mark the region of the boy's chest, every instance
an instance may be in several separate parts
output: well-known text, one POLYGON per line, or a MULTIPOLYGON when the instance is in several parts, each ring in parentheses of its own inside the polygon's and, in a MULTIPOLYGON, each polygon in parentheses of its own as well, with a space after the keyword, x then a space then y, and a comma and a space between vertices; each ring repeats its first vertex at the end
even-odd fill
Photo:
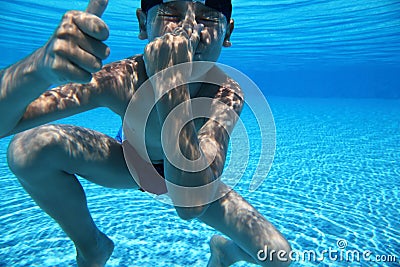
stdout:
POLYGON ((154 102, 154 94, 152 90, 138 90, 133 96, 126 110, 124 118, 124 129, 125 137, 129 142, 137 151, 141 157, 145 159, 148 157, 153 161, 157 161, 162 159, 161 140, 161 128, 154 102))
MULTIPOLYGON (((162 144, 161 140, 162 128, 157 112, 157 109, 154 107, 150 113, 145 129, 145 142, 148 154, 149 154, 150 158, 156 160, 156 159, 163 160, 162 144)), ((201 118, 198 118, 193 120, 195 128, 197 133, 205 123, 205 119, 201 118)), ((167 142, 178 142, 178 136, 167 137, 163 139, 167 142)))
MULTIPOLYGON (((152 90, 145 93, 147 94, 142 93, 134 95, 127 109, 124 120, 125 133, 127 138, 130 143, 137 151, 142 158, 146 158, 146 153, 151 160, 151 161, 155 162, 163 160, 163 156, 161 138, 162 126, 159 119, 156 107, 154 103, 154 94, 152 90)), ((205 120, 202 118, 194 120, 195 125, 197 132, 204 124, 205 120)), ((177 142, 178 136, 165 139, 169 142, 177 142)))

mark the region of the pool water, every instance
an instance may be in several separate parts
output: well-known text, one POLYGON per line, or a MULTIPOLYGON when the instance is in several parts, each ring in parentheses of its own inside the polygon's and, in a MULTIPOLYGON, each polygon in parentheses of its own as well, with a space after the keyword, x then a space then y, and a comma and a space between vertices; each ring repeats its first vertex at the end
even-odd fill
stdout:
MULTIPOLYGON (((295 251, 314 251, 320 254, 325 250, 371 252, 371 257, 396 255, 396 262, 346 261, 329 259, 293 262, 293 266, 400 266, 400 80, 397 75, 400 71, 400 4, 396 1, 288 1, 235 1, 233 3, 237 29, 237 37, 232 36, 233 48, 224 50, 220 61, 242 71, 254 80, 266 96, 274 117, 276 128, 276 152, 272 167, 266 179, 256 191, 250 192, 251 171, 246 173, 235 188, 241 194, 284 234, 295 251), (238 54, 245 59, 246 64, 236 58, 238 54)), ((217 231, 195 220, 187 222, 179 219, 173 207, 155 200, 150 196, 137 190, 119 190, 103 188, 81 179, 93 217, 99 228, 112 238, 116 246, 107 266, 206 266, 210 255, 208 241, 217 231)), ((75 266, 75 251, 72 243, 52 219, 39 209, 22 188, 7 166, 6 152, 11 136, 0 140, 0 267, 33 266, 75 266)), ((83 9, 88 1, 49 1, 9 0, 1 2, 0 17, 3 22, 0 26, 1 51, 0 67, 5 67, 26 55, 44 43, 52 32, 61 15, 68 9, 83 9)), ((112 1, 104 16, 111 29, 109 44, 112 49, 111 61, 141 52, 145 43, 135 40, 137 34, 134 10, 139 1, 112 1)), ((82 126, 115 136, 121 124, 120 118, 108 110, 101 108, 58 121, 82 126)), ((259 135, 249 130, 252 155, 249 161, 249 169, 256 167, 259 148, 259 135)), ((256 122, 247 106, 240 118, 250 130, 256 122)), ((234 266, 253 266, 246 263, 238 263, 234 266)))
MULTIPOLYGON (((348 249, 363 251, 370 250, 375 255, 398 255, 400 244, 399 200, 400 172, 400 100, 356 99, 271 98, 269 102, 274 115, 277 132, 277 146, 275 159, 268 177, 256 191, 250 193, 248 188, 251 177, 245 175, 236 187, 239 192, 282 232, 296 250, 314 250, 319 252, 329 248, 337 249, 337 241, 342 239, 348 241, 348 249)), ((139 191, 107 189, 81 180, 86 191, 90 209, 96 222, 116 243, 116 249, 107 266, 205 266, 210 255, 207 243, 216 231, 196 221, 186 222, 179 219, 172 207, 154 200, 150 196, 139 191)), ((16 179, 7 168, 5 153, 9 137, 1 140, 0 174, 3 192, 0 196, 0 227, 2 231, 0 238, 0 266, 72 266, 75 256, 73 245, 53 221, 38 208, 21 188, 16 179)), ((62 123, 69 123, 92 128, 113 136, 118 130, 120 119, 105 109, 100 109, 62 120, 62 123)), ((292 266, 348 266, 347 262, 333 262, 327 260, 320 262, 297 262, 292 266)), ((252 123, 251 113, 246 108, 241 117, 244 122, 252 123)), ((354 263, 350 266, 375 266, 368 262, 354 263)), ((394 262, 384 266, 396 266, 394 262)), ((244 263, 236 266, 249 266, 244 263)))

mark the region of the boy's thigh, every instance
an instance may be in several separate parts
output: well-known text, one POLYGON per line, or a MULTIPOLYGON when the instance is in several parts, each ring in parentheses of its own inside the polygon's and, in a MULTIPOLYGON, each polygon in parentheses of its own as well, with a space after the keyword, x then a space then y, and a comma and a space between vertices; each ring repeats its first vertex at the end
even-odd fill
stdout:
POLYGON ((11 169, 15 168, 17 172, 24 172, 28 174, 36 170, 43 172, 43 168, 49 171, 63 171, 67 173, 78 175, 90 181, 100 185, 112 188, 139 188, 128 169, 123 154, 122 145, 116 140, 102 133, 81 127, 69 125, 44 125, 24 132, 15 136, 10 145, 8 151, 8 156, 11 169))

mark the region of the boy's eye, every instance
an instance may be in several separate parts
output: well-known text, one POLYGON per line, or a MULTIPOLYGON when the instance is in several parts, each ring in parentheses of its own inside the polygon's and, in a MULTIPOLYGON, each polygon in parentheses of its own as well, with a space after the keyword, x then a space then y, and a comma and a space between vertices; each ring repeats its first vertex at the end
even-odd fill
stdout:
POLYGON ((178 21, 180 18, 180 16, 176 14, 170 12, 166 12, 161 10, 162 11, 159 11, 157 15, 160 17, 161 17, 166 20, 173 21, 178 21))
POLYGON ((211 25, 219 24, 220 20, 219 12, 209 11, 207 12, 205 12, 199 16, 196 16, 196 21, 203 24, 213 26, 211 25))
POLYGON ((212 25, 217 24, 219 23, 219 19, 218 18, 206 17, 198 17, 200 18, 196 18, 196 20, 199 24, 200 23, 207 25, 212 25))
POLYGON ((179 20, 179 16, 174 15, 170 14, 164 14, 160 15, 160 16, 169 20, 179 20))

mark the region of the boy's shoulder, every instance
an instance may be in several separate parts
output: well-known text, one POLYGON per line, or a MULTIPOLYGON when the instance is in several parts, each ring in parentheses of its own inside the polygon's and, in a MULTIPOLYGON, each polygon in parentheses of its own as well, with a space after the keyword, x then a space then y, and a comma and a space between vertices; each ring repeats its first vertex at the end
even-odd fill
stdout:
POLYGON ((232 77, 231 77, 221 69, 216 66, 210 72, 210 76, 209 81, 204 83, 199 92, 197 96, 200 97, 208 97, 219 98, 220 100, 224 98, 230 98, 231 100, 236 99, 242 101, 244 100, 244 94, 240 84, 232 77))

